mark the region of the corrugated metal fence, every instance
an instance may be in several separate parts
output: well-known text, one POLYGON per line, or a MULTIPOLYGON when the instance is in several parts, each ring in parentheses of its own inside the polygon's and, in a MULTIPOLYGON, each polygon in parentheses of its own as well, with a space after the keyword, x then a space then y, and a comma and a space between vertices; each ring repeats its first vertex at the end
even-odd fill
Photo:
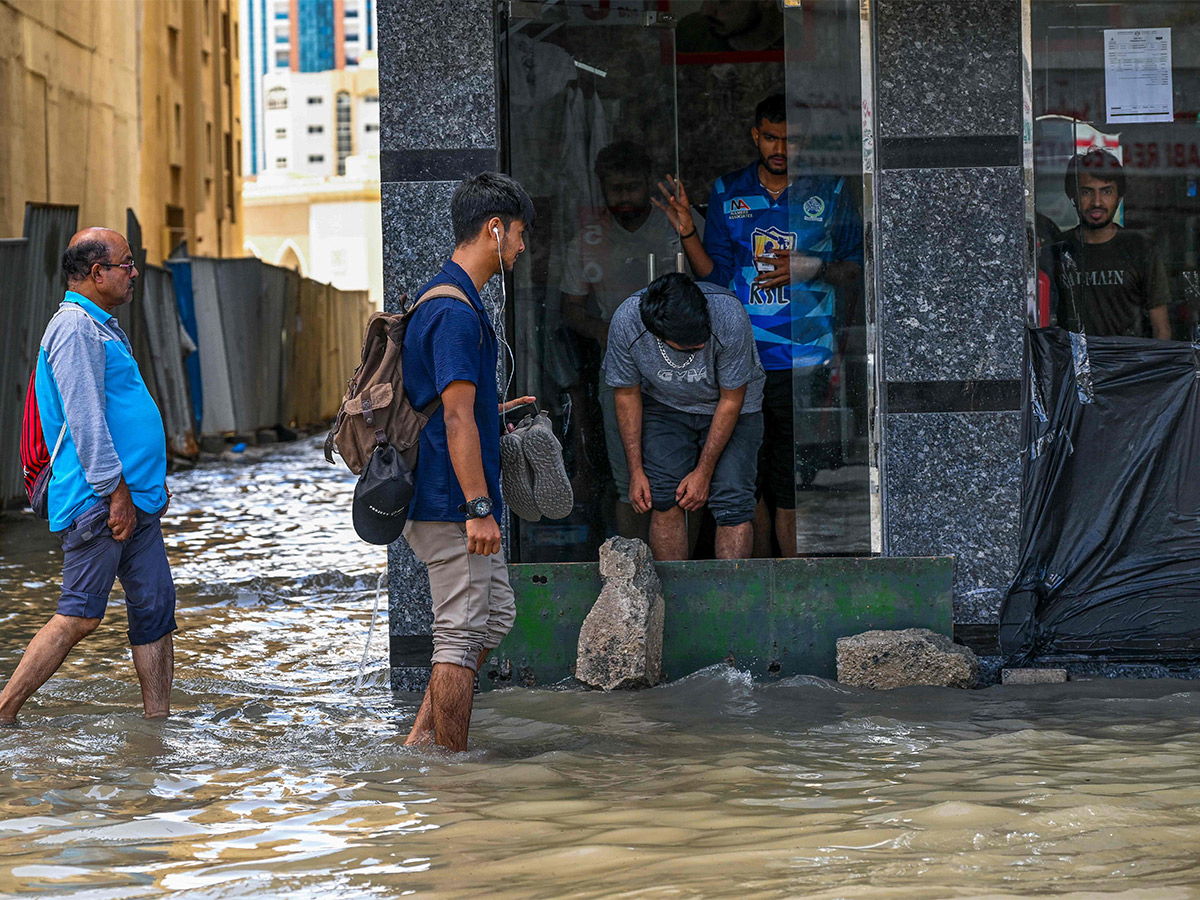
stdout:
MULTIPOLYGON (((193 259, 170 259, 168 267, 142 266, 138 301, 118 313, 122 326, 130 335, 142 374, 162 413, 169 447, 173 455, 190 456, 197 452, 196 434, 247 433, 280 425, 309 425, 326 422, 335 415, 346 383, 358 361, 365 323, 373 309, 366 292, 345 292, 255 259, 193 259)), ((28 203, 24 238, 0 240, 0 491, 3 505, 24 499, 19 452, 20 427, 26 389, 44 328, 64 293, 60 257, 76 227, 77 208, 28 203)))

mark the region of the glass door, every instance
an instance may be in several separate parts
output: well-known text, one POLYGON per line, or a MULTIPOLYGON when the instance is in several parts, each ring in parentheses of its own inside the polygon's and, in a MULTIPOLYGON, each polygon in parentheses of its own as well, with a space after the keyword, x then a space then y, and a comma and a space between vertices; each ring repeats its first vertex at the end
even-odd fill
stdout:
POLYGON ((538 220, 513 275, 512 345, 515 358, 514 395, 535 394, 554 423, 574 491, 576 507, 566 519, 533 523, 515 520, 514 558, 527 563, 596 560, 598 547, 609 535, 647 536, 647 517, 634 515, 627 494, 627 476, 611 390, 604 383, 601 369, 609 322, 617 306, 656 277, 683 265, 680 238, 650 201, 665 174, 679 172, 673 19, 656 1, 502 3, 500 34, 508 170, 532 195, 538 220))
MULTIPOLYGON (((793 446, 795 552, 801 555, 869 555, 871 551, 871 474, 876 464, 869 432, 873 402, 872 340, 868 322, 864 273, 862 95, 859 4, 850 0, 808 0, 786 4, 785 26, 788 163, 788 225, 783 235, 765 235, 762 241, 786 244, 793 251, 791 295, 763 298, 785 302, 791 329, 790 361, 793 446)), ((793 536, 787 532, 791 510, 775 511, 781 552, 793 536)))

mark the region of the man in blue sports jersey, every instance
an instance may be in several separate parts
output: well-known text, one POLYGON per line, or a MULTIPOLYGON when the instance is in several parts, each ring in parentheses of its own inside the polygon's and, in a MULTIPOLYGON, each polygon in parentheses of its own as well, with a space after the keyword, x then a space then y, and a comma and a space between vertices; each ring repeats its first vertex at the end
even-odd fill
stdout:
POLYGON ((750 135, 759 156, 751 165, 718 178, 711 190, 703 242, 691 225, 691 207, 681 181, 671 176, 659 185, 663 198, 655 201, 676 227, 696 277, 728 288, 743 302, 752 323, 760 357, 767 376, 763 405, 765 432, 758 474, 762 504, 775 509, 775 533, 784 556, 796 556, 795 471, 805 466, 794 436, 793 384, 799 387, 801 407, 813 406, 812 389, 837 352, 837 290, 858 284, 862 270, 862 226, 850 190, 842 176, 789 172, 789 139, 785 95, 773 94, 757 105, 750 135))

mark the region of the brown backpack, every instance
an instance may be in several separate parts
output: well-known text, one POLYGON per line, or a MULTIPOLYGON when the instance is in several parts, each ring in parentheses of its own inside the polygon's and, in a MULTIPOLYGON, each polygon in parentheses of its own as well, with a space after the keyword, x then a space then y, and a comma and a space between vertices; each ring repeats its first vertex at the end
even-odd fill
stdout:
MULTIPOLYGON (((368 321, 362 347, 361 361, 348 383, 348 388, 324 446, 326 461, 333 463, 334 448, 354 474, 360 474, 377 446, 389 444, 396 448, 411 469, 416 468, 420 432, 441 404, 440 396, 419 411, 412 406, 404 390, 402 351, 404 337, 415 309, 428 300, 447 297, 462 301, 477 312, 468 297, 458 288, 443 284, 430 288, 402 312, 394 314, 379 312, 372 314, 368 321)), ((480 340, 482 345, 482 321, 480 340)))

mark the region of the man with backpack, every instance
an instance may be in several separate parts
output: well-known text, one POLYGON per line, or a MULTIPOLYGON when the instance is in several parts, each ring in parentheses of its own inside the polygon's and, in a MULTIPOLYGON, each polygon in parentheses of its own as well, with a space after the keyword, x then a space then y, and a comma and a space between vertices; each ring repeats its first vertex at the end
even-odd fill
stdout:
POLYGON ((138 272, 127 241, 117 231, 92 227, 75 234, 61 260, 69 289, 42 337, 35 377, 37 407, 46 444, 56 448, 46 499, 50 528, 61 536, 63 548, 63 589, 55 616, 35 635, 0 696, 0 724, 13 724, 23 703, 57 670, 73 647, 100 624, 115 578, 119 576, 126 595, 129 640, 147 719, 169 715, 172 677, 175 594, 159 521, 170 500, 166 485, 166 442, 161 416, 139 373, 128 338, 120 328, 113 311, 131 301, 138 272))
POLYGON ((461 182, 451 197, 451 215, 455 244, 451 258, 418 296, 445 285, 459 296, 431 296, 415 308, 405 334, 402 353, 404 389, 414 409, 425 409, 440 397, 441 403, 420 434, 414 494, 404 535, 417 557, 427 565, 433 604, 433 666, 429 686, 406 743, 422 745, 431 741, 450 750, 466 750, 476 672, 487 655, 509 631, 515 619, 515 603, 502 550, 499 523, 501 414, 534 398, 526 397, 501 406, 496 379, 499 340, 478 293, 490 278, 510 271, 524 246, 523 234, 535 217, 531 199, 516 181, 500 173, 484 173, 461 182))

